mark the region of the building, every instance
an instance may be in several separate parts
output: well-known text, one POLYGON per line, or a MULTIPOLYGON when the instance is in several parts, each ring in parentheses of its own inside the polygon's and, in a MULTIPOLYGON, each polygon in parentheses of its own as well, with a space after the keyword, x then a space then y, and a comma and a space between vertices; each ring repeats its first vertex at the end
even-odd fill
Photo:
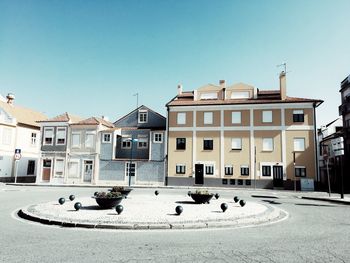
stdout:
POLYGON ((350 171, 350 75, 344 79, 341 83, 340 94, 341 92, 341 104, 339 107, 339 115, 341 115, 343 120, 343 128, 344 148, 344 162, 343 172, 345 176, 344 177, 344 188, 345 192, 350 192, 350 175, 349 177, 350 171))
POLYGON ((337 142, 342 136, 343 122, 341 117, 340 117, 327 124, 322 126, 318 130, 318 141, 319 149, 318 147, 319 159, 319 180, 318 189, 328 191, 328 175, 332 192, 339 191, 340 183, 341 172, 341 167, 340 156, 337 156, 337 149, 333 146, 337 146, 337 142))
POLYGON ((36 182, 41 183, 62 184, 66 182, 67 168, 69 149, 68 141, 69 142, 68 134, 70 134, 70 124, 78 122, 82 120, 82 117, 75 116, 66 112, 53 118, 39 121, 42 137, 41 138, 41 143, 40 174, 37 178, 36 182))
POLYGON ((100 163, 99 182, 104 184, 135 185, 164 185, 166 166, 166 118, 143 105, 121 118, 114 123, 115 128, 101 132, 102 142, 100 156, 100 163))
POLYGON ((182 92, 182 85, 178 86, 178 95, 166 105, 168 110, 168 162, 167 185, 175 185, 226 186, 259 187, 263 188, 282 187, 288 189, 293 189, 295 180, 299 189, 299 177, 317 180, 318 176, 316 146, 316 126, 315 113, 316 109, 323 101, 315 99, 295 98, 286 96, 286 75, 283 71, 280 75, 280 90, 260 90, 255 87, 242 83, 226 87, 226 81, 220 81, 219 85, 209 84, 190 92, 182 92))
POLYGON ((5 100, 1 95, 0 98, 0 182, 14 182, 17 174, 17 182, 35 182, 38 172, 38 162, 40 155, 40 126, 36 122, 47 118, 44 114, 30 109, 15 105, 14 100, 15 98, 13 94, 8 94, 5 100), (19 160, 15 161, 15 149, 18 154, 16 156, 19 160))
POLYGON ((112 139, 111 135, 109 133, 105 133, 105 130, 114 128, 113 124, 104 118, 93 117, 74 123, 70 124, 70 128, 68 150, 68 168, 67 177, 64 183, 73 184, 98 184, 99 176, 99 164, 101 147, 104 147, 104 144, 110 144, 112 139))

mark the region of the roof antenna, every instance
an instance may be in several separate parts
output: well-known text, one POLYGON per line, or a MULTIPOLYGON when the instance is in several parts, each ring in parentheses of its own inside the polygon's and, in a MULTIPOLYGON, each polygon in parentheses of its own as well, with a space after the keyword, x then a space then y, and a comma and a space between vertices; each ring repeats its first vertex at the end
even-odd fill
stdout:
POLYGON ((136 96, 136 110, 138 107, 138 103, 139 105, 138 98, 139 93, 135 93, 137 94, 133 94, 133 96, 136 96))
POLYGON ((286 63, 285 62, 276 66, 277 67, 282 67, 283 66, 284 67, 284 71, 283 71, 286 75, 287 72, 286 67, 286 63))

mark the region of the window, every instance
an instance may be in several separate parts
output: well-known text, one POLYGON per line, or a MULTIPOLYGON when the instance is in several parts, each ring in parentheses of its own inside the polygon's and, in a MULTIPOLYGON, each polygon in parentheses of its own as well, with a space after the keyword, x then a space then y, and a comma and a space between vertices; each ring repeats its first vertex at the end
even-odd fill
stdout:
POLYGON ((35 133, 31 133, 31 145, 34 145, 32 146, 36 145, 37 138, 37 134, 35 133))
POLYGON ((176 174, 185 174, 186 166, 182 164, 177 164, 176 167, 176 174))
POLYGON ((64 145, 66 142, 66 128, 64 127, 62 128, 57 128, 57 133, 56 144, 59 145, 64 145))
POLYGON ((262 150, 265 151, 273 151, 274 147, 273 140, 273 138, 263 138, 263 145, 262 150))
POLYGON ((69 162, 68 167, 68 174, 70 178, 77 178, 81 177, 79 175, 79 163, 77 162, 69 162))
POLYGON ((263 164, 262 169, 262 176, 265 177, 271 177, 271 166, 264 166, 263 164))
POLYGON ((303 138, 294 138, 294 151, 304 151, 305 149, 305 139, 303 138))
POLYGON ((231 149, 234 150, 241 150, 242 148, 242 139, 240 138, 232 138, 231 141, 231 149))
POLYGON ((230 185, 235 185, 235 179, 229 179, 230 185))
POLYGON ((241 175, 244 176, 248 176, 249 174, 249 167, 247 166, 241 166, 241 175))
POLYGON ((184 125, 186 124, 186 113, 182 112, 183 113, 177 113, 177 124, 184 125))
POLYGON ((64 160, 62 159, 56 159, 55 166, 55 177, 63 177, 64 169, 64 160))
POLYGON ((176 138, 176 150, 185 150, 186 148, 186 138, 176 138))
POLYGON ((240 124, 241 122, 241 112, 232 112, 232 117, 231 115, 232 123, 233 124, 240 124))
POLYGON ((213 139, 206 139, 206 137, 203 141, 203 150, 213 150, 213 139))
POLYGON ((12 140, 12 132, 11 128, 3 128, 2 144, 3 143, 5 145, 10 145, 12 140))
POLYGON ((204 112, 204 124, 213 124, 213 112, 204 112))
POLYGON ((250 95, 249 91, 234 91, 236 92, 232 92, 231 95, 231 99, 246 99, 250 97, 250 95))
POLYGON ((156 143, 162 143, 163 141, 163 134, 161 133, 154 133, 153 138, 153 142, 156 143))
POLYGON ((226 165, 225 168, 225 175, 233 175, 233 166, 231 165, 226 165))
POLYGON ((203 93, 200 95, 200 99, 202 100, 211 99, 217 99, 218 97, 217 93, 215 92, 212 92, 208 93, 203 93))
POLYGON ((293 122, 304 122, 304 114, 303 110, 293 110, 293 122))
POLYGON ((27 175, 34 175, 35 169, 35 161, 33 160, 29 160, 28 162, 27 171, 27 175))
POLYGON ((44 128, 44 145, 52 145, 53 143, 53 128, 44 128))
POLYGON ((228 179, 222 179, 222 183, 223 185, 227 185, 228 183, 228 179))
POLYGON ((102 136, 102 142, 105 143, 111 143, 111 134, 109 133, 103 133, 102 136))
POLYGON ((93 148, 94 142, 94 134, 90 133, 86 133, 85 142, 85 148, 93 148))
POLYGON ((138 144, 138 149, 144 149, 148 148, 148 138, 146 137, 138 137, 138 142, 137 146, 138 144))
POLYGON ((135 176, 136 172, 136 163, 132 163, 128 162, 127 164, 126 162, 126 176, 135 176))
POLYGON ((243 185, 243 180, 242 179, 238 179, 238 185, 243 185))
POLYGON ((122 137, 121 144, 121 148, 126 149, 132 148, 131 147, 131 137, 129 136, 125 137, 122 137))
POLYGON ((251 185, 251 180, 245 180, 245 182, 247 186, 251 185))
POLYGON ((214 173, 214 165, 205 165, 205 171, 206 175, 213 175, 214 173))
POLYGON ((148 112, 146 111, 139 111, 139 115, 138 122, 141 123, 147 123, 148 116, 148 112))
POLYGON ((72 133, 72 148, 80 148, 80 133, 72 133))
POLYGON ((306 168, 304 167, 295 167, 295 177, 306 177, 306 168))
POLYGON ((272 123, 272 111, 262 111, 262 122, 265 123, 272 123))

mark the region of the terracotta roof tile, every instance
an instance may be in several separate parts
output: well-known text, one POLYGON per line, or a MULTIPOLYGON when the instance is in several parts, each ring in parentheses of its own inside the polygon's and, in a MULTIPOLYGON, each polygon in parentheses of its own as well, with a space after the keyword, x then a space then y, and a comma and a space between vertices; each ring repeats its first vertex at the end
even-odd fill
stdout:
POLYGON ((75 123, 80 121, 84 119, 83 118, 75 115, 70 114, 66 112, 62 114, 52 118, 40 121, 38 122, 68 122, 75 123))
POLYGON ((95 117, 91 117, 90 118, 71 124, 74 125, 97 125, 101 124, 109 128, 113 128, 115 126, 112 123, 101 118, 95 117))

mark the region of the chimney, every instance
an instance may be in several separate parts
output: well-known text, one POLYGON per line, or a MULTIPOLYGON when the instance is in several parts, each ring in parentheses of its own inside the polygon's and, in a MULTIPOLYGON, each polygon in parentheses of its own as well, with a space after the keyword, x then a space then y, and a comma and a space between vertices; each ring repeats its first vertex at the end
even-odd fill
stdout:
POLYGON ((177 94, 180 95, 182 94, 182 85, 180 84, 178 84, 177 89, 177 94))
POLYGON ((219 81, 220 87, 225 88, 226 84, 226 81, 225 80, 221 80, 219 81))
POLYGON ((286 98, 286 73, 283 71, 282 71, 279 76, 280 84, 280 90, 281 100, 285 100, 286 98))
POLYGON ((107 116, 102 116, 102 119, 106 121, 109 121, 109 117, 107 116))
POLYGON ((13 105, 14 100, 15 98, 14 94, 10 93, 8 93, 7 97, 6 95, 7 102, 9 105, 13 105))

